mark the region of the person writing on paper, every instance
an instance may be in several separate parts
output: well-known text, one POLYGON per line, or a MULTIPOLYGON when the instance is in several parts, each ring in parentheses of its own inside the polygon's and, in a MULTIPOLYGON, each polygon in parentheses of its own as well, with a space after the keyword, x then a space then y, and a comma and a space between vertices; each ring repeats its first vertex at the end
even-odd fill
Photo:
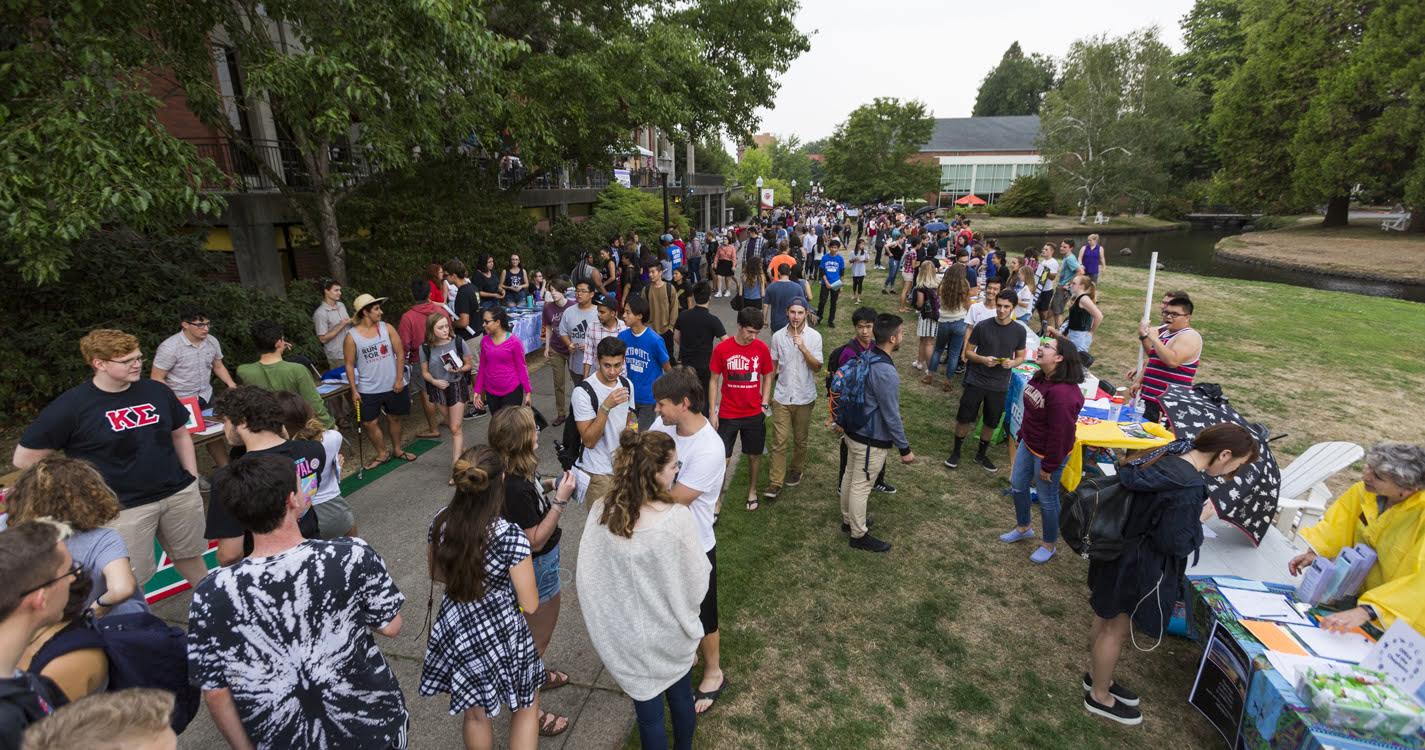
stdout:
POLYGON ((1375 445, 1366 455, 1362 479, 1334 501, 1319 523, 1300 532, 1312 549, 1292 559, 1287 568, 1293 576, 1310 566, 1318 555, 1334 557, 1344 548, 1363 542, 1375 550, 1378 557, 1366 579, 1357 607, 1322 618, 1321 627, 1342 632, 1376 620, 1383 629, 1402 618, 1419 630, 1425 627, 1425 446, 1388 442, 1375 445))

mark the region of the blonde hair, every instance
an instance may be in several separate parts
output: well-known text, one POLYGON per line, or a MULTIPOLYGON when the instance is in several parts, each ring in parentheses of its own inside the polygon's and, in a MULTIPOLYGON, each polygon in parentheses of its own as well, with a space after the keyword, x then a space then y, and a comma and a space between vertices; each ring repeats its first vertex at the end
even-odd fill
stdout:
POLYGON ((116 329, 95 329, 80 339, 79 346, 87 364, 91 364, 95 360, 109 360, 126 355, 140 348, 139 340, 135 336, 116 329))
POLYGON ((1096 244, 1100 238, 1099 234, 1096 233, 1088 235, 1087 242, 1096 244))
POLYGON ((29 727, 24 734, 23 750, 70 750, 76 747, 91 750, 126 750, 169 730, 175 703, 174 694, 165 690, 146 688, 131 688, 87 696, 64 707, 29 727))
POLYGON ((641 507, 645 502, 672 502, 667 488, 659 486, 656 477, 675 455, 675 443, 666 433, 656 431, 644 432, 625 430, 620 436, 620 444, 613 461, 613 488, 604 499, 599 521, 617 536, 631 538, 638 520, 641 507))
MULTIPOLYGON (((434 331, 437 324, 442 320, 448 320, 447 316, 443 313, 436 312, 428 315, 425 324, 425 342, 427 346, 435 346, 437 341, 434 331)), ((451 334, 451 338, 454 339, 454 332, 452 328, 451 334)))
POLYGON ((1097 291, 1096 284, 1092 278, 1085 274, 1081 274, 1074 277, 1071 283, 1078 283, 1081 287, 1086 295, 1093 301, 1097 302, 1097 291))
POLYGON ((535 447, 536 422, 530 406, 505 407, 497 412, 491 421, 488 433, 488 440, 503 462, 506 473, 530 479, 534 478, 538 463, 535 447))
POLYGON ((949 312, 968 309, 970 305, 971 294, 968 280, 963 270, 963 266, 955 264, 944 275, 939 287, 940 302, 942 311, 949 312))
POLYGON ((115 494, 92 465, 80 459, 52 455, 44 458, 20 474, 6 503, 11 525, 46 518, 65 523, 77 531, 86 531, 103 526, 119 516, 121 508, 115 494))
POLYGON ((932 289, 936 287, 936 266, 934 261, 926 259, 920 263, 916 275, 916 285, 920 287, 932 289))

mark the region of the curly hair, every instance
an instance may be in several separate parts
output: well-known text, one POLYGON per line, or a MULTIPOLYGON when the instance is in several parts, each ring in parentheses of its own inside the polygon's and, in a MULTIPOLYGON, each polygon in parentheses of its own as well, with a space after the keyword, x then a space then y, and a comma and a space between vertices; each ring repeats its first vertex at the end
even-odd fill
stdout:
POLYGON ((117 329, 95 329, 80 339, 79 346, 87 364, 91 364, 95 360, 109 360, 126 355, 140 348, 140 344, 136 336, 117 329))
POLYGON ((244 385, 223 392, 215 400, 213 407, 214 416, 218 418, 227 418, 235 426, 245 426, 249 432, 263 432, 280 433, 283 428, 282 413, 274 393, 258 386, 244 385))
POLYGON ((47 517, 63 522, 79 532, 101 527, 118 517, 121 508, 115 494, 92 465, 83 460, 54 455, 49 455, 24 471, 17 480, 7 503, 11 525, 47 517))
POLYGON ((666 433, 625 430, 620 437, 620 444, 613 461, 613 487, 604 500, 599 522, 616 535, 631 539, 638 520, 641 506, 649 502, 672 502, 668 490, 657 483, 656 476, 673 458, 676 452, 674 441, 666 433))
POLYGON ((496 412, 490 423, 488 437, 491 446, 499 454, 506 472, 512 475, 533 479, 537 470, 536 437, 537 428, 532 408, 525 406, 503 408, 496 412))
POLYGON ((479 601, 486 593, 486 577, 485 561, 490 545, 491 525, 503 512, 504 500, 503 464, 499 455, 491 446, 481 445, 465 451, 451 469, 456 489, 450 504, 436 516, 432 541, 432 575, 439 573, 444 579, 446 596, 459 603, 479 601))

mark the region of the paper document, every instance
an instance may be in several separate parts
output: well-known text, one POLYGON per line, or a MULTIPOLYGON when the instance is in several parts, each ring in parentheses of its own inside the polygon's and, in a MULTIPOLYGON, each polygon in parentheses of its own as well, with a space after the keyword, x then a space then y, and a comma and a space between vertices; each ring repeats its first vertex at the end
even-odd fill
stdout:
POLYGON ((1272 650, 1268 650, 1265 654, 1271 664, 1286 680, 1294 688, 1298 683, 1303 669, 1310 668, 1320 673, 1335 672, 1345 672, 1349 670, 1349 666, 1341 663, 1306 655, 1299 655, 1272 650))
POLYGON ((1296 641, 1284 627, 1275 623, 1257 620, 1242 620, 1241 624, 1269 650, 1301 656, 1308 656, 1308 652, 1296 641))
MULTIPOLYGON (((1254 580, 1228 577, 1214 577, 1213 580, 1220 588, 1223 587, 1244 590, 1264 592, 1269 592, 1269 590, 1263 583, 1254 580)), ((1205 533, 1209 530, 1204 526, 1205 533)))
POLYGON ((330 383, 324 382, 316 387, 317 392, 321 395, 327 395, 341 388, 345 384, 335 383, 330 383))
POLYGON ((1289 630, 1317 656, 1356 664, 1368 657, 1375 643, 1359 632, 1337 633, 1314 627, 1292 625, 1289 630))
POLYGON ((1286 595, 1268 592, 1261 592, 1230 588, 1219 588, 1220 592, 1236 611, 1240 619, 1255 619, 1307 626, 1311 623, 1295 609, 1286 595))

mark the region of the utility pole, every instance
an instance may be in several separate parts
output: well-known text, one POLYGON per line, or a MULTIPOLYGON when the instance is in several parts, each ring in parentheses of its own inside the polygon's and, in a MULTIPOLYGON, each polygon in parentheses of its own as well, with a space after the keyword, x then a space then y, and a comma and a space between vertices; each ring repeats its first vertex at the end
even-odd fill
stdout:
POLYGON ((665 233, 670 225, 668 189, 668 172, 661 172, 661 187, 663 207, 663 230, 665 233))

